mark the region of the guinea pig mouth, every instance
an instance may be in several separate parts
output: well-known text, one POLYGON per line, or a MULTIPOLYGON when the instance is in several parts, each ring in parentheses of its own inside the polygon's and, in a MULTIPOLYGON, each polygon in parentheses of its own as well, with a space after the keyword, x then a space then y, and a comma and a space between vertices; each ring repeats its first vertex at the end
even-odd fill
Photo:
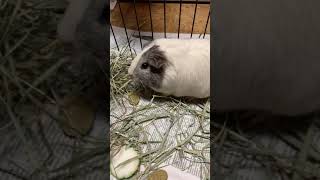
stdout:
POLYGON ((133 77, 131 83, 133 85, 136 87, 139 87, 145 89, 146 87, 146 85, 138 78, 133 77))
POLYGON ((137 76, 133 75, 132 74, 131 78, 133 82, 140 85, 144 87, 146 86, 141 79, 140 80, 137 76))
POLYGON ((136 77, 136 76, 132 74, 132 76, 130 73, 129 77, 133 82, 137 83, 141 83, 141 81, 139 80, 140 79, 136 77))

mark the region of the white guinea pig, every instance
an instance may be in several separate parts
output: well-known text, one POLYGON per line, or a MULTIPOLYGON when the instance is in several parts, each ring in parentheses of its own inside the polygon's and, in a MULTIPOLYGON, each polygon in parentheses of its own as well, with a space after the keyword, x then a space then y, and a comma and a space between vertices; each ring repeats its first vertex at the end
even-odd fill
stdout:
POLYGON ((210 41, 205 39, 156 39, 143 49, 143 51, 134 58, 128 70, 129 75, 132 75, 134 80, 140 82, 142 85, 150 88, 157 92, 167 95, 172 95, 178 97, 185 97, 206 98, 210 96, 210 41))

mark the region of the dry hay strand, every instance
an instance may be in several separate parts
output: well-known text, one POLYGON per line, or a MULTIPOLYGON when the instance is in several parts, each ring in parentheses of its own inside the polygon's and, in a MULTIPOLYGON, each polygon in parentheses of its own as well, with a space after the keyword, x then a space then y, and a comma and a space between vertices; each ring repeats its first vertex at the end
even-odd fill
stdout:
POLYGON ((111 158, 122 146, 127 145, 136 149, 140 154, 141 170, 132 178, 141 179, 146 178, 149 174, 158 169, 169 165, 180 166, 181 169, 186 170, 203 178, 208 177, 210 171, 209 167, 210 161, 209 157, 210 149, 210 104, 209 100, 201 104, 189 104, 180 99, 169 97, 154 95, 150 101, 145 101, 141 96, 139 104, 130 103, 132 100, 129 95, 131 93, 138 95, 139 88, 135 87, 131 87, 132 83, 128 76, 128 68, 133 57, 127 47, 125 47, 119 51, 111 49, 110 65, 111 63, 111 95, 116 103, 111 103, 111 115, 110 136, 111 158), (188 164, 183 166, 182 164, 188 164))

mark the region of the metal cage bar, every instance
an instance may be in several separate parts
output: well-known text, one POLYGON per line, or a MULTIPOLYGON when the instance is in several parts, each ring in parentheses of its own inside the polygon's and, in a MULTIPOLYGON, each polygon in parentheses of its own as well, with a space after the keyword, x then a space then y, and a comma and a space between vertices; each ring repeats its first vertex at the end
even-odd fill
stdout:
POLYGON ((166 39, 166 0, 164 0, 164 36, 166 39))
POLYGON ((139 23, 137 15, 136 6, 136 0, 133 1, 133 2, 135 14, 137 26, 139 35, 139 37, 141 48, 141 50, 143 46, 142 45, 141 34, 140 30, 139 23))
POLYGON ((210 17, 210 9, 209 11, 206 23, 205 29, 203 35, 204 33, 203 38, 204 40, 206 33, 208 24, 210 17))
POLYGON ((110 25, 111 31, 113 35, 116 45, 118 52, 120 50, 118 44, 113 30, 112 25, 110 25))
POLYGON ((151 28, 152 35, 152 39, 154 39, 153 32, 153 26, 152 19, 151 6, 151 0, 148 0, 149 6, 149 12, 150 16, 151 28))
POLYGON ((178 38, 179 40, 180 31, 181 17, 181 12, 182 8, 181 10, 182 6, 182 0, 180 0, 179 14, 179 19, 178 32, 178 38))
POLYGON ((191 39, 192 38, 194 26, 195 20, 197 9, 198 4, 198 0, 196 0, 196 3, 194 13, 192 25, 191 35, 191 39))
MULTIPOLYGON (((164 32, 164 38, 167 38, 167 27, 166 23, 167 19, 166 14, 166 4, 169 3, 174 3, 179 4, 178 36, 178 40, 180 37, 182 13, 182 4, 195 4, 194 12, 192 22, 192 26, 191 31, 190 38, 192 38, 194 30, 195 21, 197 13, 198 4, 210 4, 210 1, 204 0, 196 0, 192 1, 180 0, 147 0, 149 1, 142 0, 144 1, 138 0, 133 0, 134 14, 135 14, 136 24, 138 30, 141 49, 143 49, 143 46, 141 32, 137 10, 136 3, 148 3, 149 13, 151 34, 152 41, 154 38, 154 33, 152 15, 152 9, 151 7, 152 3, 161 3, 163 4, 164 32)), ((130 49, 131 55, 132 53, 131 49, 132 50, 129 37, 128 35, 127 26, 125 22, 125 18, 124 18, 121 6, 121 3, 132 3, 132 0, 118 0, 118 5, 122 23, 124 27, 126 37, 128 45, 130 49)), ((210 17, 210 8, 206 19, 206 23, 204 29, 202 38, 205 38, 208 25, 210 17)), ((115 41, 118 51, 119 49, 119 45, 114 32, 112 25, 110 25, 111 31, 115 41)), ((202 34, 201 35, 200 33, 199 38, 201 38, 202 34)), ((151 36, 146 36, 146 38, 150 37, 151 36)), ((136 37, 135 34, 134 37, 136 37)))
MULTIPOLYGON (((176 4, 180 3, 180 0, 167 0, 166 3, 171 4, 176 4)), ((195 1, 186 1, 182 0, 181 3, 184 4, 195 4, 195 1)), ((150 0, 151 3, 164 3, 164 0, 150 0)), ((198 4, 210 4, 210 1, 207 1, 202 0, 198 1, 198 4)), ((118 0, 118 2, 126 2, 128 3, 133 1, 131 0, 118 0)), ((146 1, 136 1, 136 3, 146 3, 146 1)))
POLYGON ((126 36, 129 48, 130 48, 131 56, 132 54, 130 43, 130 42, 127 31, 124 19, 123 14, 121 9, 121 5, 119 4, 121 4, 119 1, 118 6, 120 11, 122 22, 124 26, 126 36))

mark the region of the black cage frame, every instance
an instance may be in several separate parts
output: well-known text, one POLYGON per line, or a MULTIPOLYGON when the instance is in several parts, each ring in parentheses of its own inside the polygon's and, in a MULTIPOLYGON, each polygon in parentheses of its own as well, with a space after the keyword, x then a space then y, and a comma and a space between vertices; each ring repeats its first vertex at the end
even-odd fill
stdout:
MULTIPOLYGON (((117 0, 117 4, 121 15, 121 17, 125 32, 128 45, 131 50, 130 41, 128 35, 127 28, 124 19, 121 7, 121 3, 131 3, 133 4, 136 22, 137 27, 139 36, 139 38, 141 49, 143 48, 142 42, 141 33, 139 25, 139 19, 137 15, 136 7, 136 3, 148 3, 149 11, 150 24, 151 36, 152 41, 154 39, 154 35, 152 19, 152 14, 151 7, 152 3, 161 3, 163 4, 164 28, 164 38, 167 38, 166 25, 166 4, 168 3, 179 4, 180 9, 179 10, 178 32, 177 38, 179 39, 180 37, 180 31, 181 15, 182 9, 181 11, 182 4, 195 4, 194 14, 193 15, 192 26, 190 34, 190 38, 194 37, 193 36, 194 25, 197 11, 197 8, 198 4, 210 4, 210 0, 117 0)), ((210 7, 209 10, 204 29, 202 38, 203 37, 204 39, 206 34, 208 24, 210 17, 210 7)), ((119 50, 118 42, 117 42, 112 25, 110 25, 111 31, 116 44, 117 49, 119 50)), ((199 37, 200 39, 202 34, 200 34, 199 37)))

